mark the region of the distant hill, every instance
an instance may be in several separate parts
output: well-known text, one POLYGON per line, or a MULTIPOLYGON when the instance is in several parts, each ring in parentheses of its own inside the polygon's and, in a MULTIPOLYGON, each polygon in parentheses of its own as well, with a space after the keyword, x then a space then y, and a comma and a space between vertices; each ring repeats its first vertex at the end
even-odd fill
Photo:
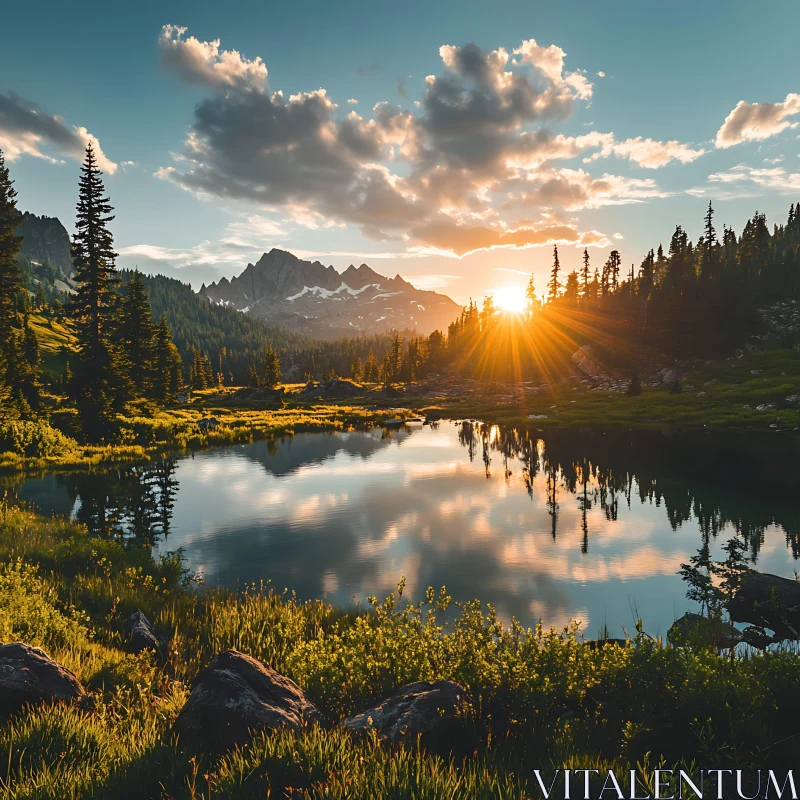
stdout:
POLYGON ((45 216, 41 217, 26 211, 21 217, 20 225, 16 230, 16 235, 24 238, 20 254, 24 257, 38 265, 42 265, 48 262, 53 267, 57 268, 64 277, 69 277, 72 272, 71 247, 69 234, 59 219, 45 216))
POLYGON ((341 274, 334 267, 302 260, 285 250, 273 249, 261 257, 256 264, 249 264, 239 276, 230 280, 226 278, 201 289, 200 293, 213 302, 269 321, 289 329, 326 337, 385 332, 392 330, 414 330, 425 335, 436 329, 446 330, 449 323, 459 315, 461 307, 444 294, 417 289, 398 275, 388 279, 365 264, 358 267, 351 265, 341 274))

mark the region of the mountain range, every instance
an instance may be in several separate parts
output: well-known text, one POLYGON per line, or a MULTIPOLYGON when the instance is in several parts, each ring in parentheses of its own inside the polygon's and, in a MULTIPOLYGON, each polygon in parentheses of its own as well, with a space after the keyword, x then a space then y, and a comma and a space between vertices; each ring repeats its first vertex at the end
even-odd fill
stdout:
POLYGON ((250 263, 240 275, 229 280, 224 278, 200 289, 200 294, 214 303, 230 307, 289 329, 324 337, 384 332, 390 330, 415 330, 422 335, 437 329, 445 330, 461 311, 461 307, 446 295, 418 289, 398 275, 391 279, 381 275, 366 264, 352 265, 340 274, 334 267, 300 259, 288 251, 273 249, 254 264, 250 263))

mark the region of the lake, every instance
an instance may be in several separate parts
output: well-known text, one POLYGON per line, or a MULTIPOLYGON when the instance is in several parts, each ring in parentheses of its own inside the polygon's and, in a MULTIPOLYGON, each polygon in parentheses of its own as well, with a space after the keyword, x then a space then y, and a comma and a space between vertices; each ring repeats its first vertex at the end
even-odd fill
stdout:
POLYGON ((431 425, 341 433, 312 433, 177 456, 161 463, 94 473, 44 476, 17 484, 18 495, 46 512, 74 515, 100 535, 113 535, 154 547, 156 553, 182 549, 189 567, 208 585, 238 588, 268 580, 274 588, 294 590, 300 598, 322 598, 343 607, 392 592, 402 575, 406 580, 405 596, 418 601, 428 586, 445 586, 456 601, 478 598, 495 604, 501 619, 560 626, 579 619, 588 638, 607 627, 613 636, 633 631, 638 617, 651 635, 664 635, 675 618, 692 608, 678 571, 707 539, 717 559, 730 536, 739 535, 748 543, 748 555, 759 570, 792 577, 800 554, 800 513, 797 502, 796 444, 745 446, 743 439, 650 434, 528 433, 470 422, 444 421, 431 425))

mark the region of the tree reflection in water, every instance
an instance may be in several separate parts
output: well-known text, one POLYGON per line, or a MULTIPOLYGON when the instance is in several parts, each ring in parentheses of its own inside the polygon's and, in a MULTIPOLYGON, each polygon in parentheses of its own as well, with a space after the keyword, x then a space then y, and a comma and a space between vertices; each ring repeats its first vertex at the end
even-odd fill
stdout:
MULTIPOLYGON (((521 485, 533 501, 539 476, 544 478, 542 489, 554 539, 559 535, 559 512, 574 500, 580 513, 582 554, 590 552, 590 510, 600 508, 608 521, 617 521, 621 501, 630 508, 633 499, 664 508, 672 530, 694 519, 699 526, 702 540, 706 543, 728 527, 745 542, 750 560, 756 561, 769 525, 781 526, 794 559, 800 557, 800 508, 796 502, 800 479, 795 468, 797 445, 792 439, 778 442, 727 436, 665 435, 661 433, 595 433, 584 431, 540 432, 465 420, 456 423, 458 441, 474 464, 479 451, 485 477, 492 478, 493 456, 500 456, 505 481, 513 486, 517 479, 512 469, 520 470, 521 485)), ((149 545, 169 535, 178 488, 175 458, 152 465, 123 467, 106 472, 56 476, 57 483, 66 490, 76 517, 95 533, 149 545)), ((279 441, 267 445, 267 455, 273 457, 281 450, 279 441)), ((288 468, 287 475, 306 464, 307 455, 288 468)), ((366 449, 362 456, 368 459, 377 449, 366 449)), ((392 444, 386 433, 383 447, 392 444)))
POLYGON ((756 562, 767 529, 772 525, 781 526, 794 559, 800 558, 800 507, 794 500, 800 487, 800 480, 795 467, 798 445, 793 438, 771 443, 760 437, 751 439, 741 436, 644 433, 534 432, 470 421, 460 422, 458 438, 473 461, 480 441, 488 477, 492 450, 502 455, 506 478, 510 478, 509 460, 516 459, 522 466, 522 478, 529 496, 534 499, 534 479, 540 472, 545 475, 546 506, 552 520, 551 535, 556 538, 558 531, 559 489, 575 496, 581 514, 583 554, 589 551, 588 511, 599 505, 608 521, 617 521, 621 498, 630 509, 632 498, 664 507, 672 530, 691 520, 697 521, 704 542, 716 537, 727 527, 744 541, 751 561, 756 562))

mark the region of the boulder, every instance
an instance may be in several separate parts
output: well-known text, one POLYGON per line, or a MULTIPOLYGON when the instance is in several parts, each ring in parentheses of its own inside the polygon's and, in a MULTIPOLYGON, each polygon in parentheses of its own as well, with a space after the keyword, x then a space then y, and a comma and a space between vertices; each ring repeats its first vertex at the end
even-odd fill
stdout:
POLYGON ((738 589, 728 604, 728 611, 732 620, 736 622, 745 622, 774 631, 777 640, 787 639, 792 640, 800 639, 800 581, 758 572, 747 572, 741 578, 738 589))
POLYGON ((300 391, 300 394, 307 397, 317 397, 329 399, 341 399, 359 396, 364 394, 364 389, 351 381, 345 379, 335 378, 317 384, 311 381, 300 391))
POLYGON ((217 419, 212 417, 210 418, 201 419, 198 423, 198 427, 202 430, 209 430, 217 428, 220 424, 220 421, 217 419))
POLYGON ((298 732, 309 721, 321 722, 323 717, 294 682, 253 658, 233 650, 218 653, 207 668, 201 671, 193 683, 191 693, 175 722, 173 730, 179 734, 181 743, 189 747, 214 752, 222 752, 244 743, 256 732, 287 728, 298 732))
POLYGON ((595 379, 603 379, 607 377, 603 369, 596 356, 594 348, 588 344, 583 346, 573 353, 571 357, 571 361, 579 371, 588 376, 595 379))
POLYGON ((279 403, 283 400, 285 393, 285 388, 281 387, 272 389, 264 387, 257 388, 249 387, 243 387, 233 392, 232 398, 237 401, 246 401, 254 403, 279 403))
POLYGON ((343 721, 343 727, 355 733, 366 733, 371 730, 377 731, 377 736, 391 745, 403 741, 414 743, 419 736, 425 746, 440 750, 442 744, 452 743, 461 727, 459 715, 464 703, 465 690, 454 682, 441 680, 434 682, 421 681, 407 685, 379 704, 343 721))
POLYGON ((128 621, 128 634, 127 649, 131 652, 137 654, 145 650, 152 650, 159 654, 161 650, 161 644, 157 636, 153 625, 141 611, 136 611, 130 617, 128 621))
POLYGON ((743 634, 730 623, 717 619, 713 619, 692 613, 687 613, 673 623, 667 633, 668 641, 676 646, 688 641, 699 641, 710 644, 720 648, 727 648, 734 647, 744 639, 743 634))
POLYGON ((52 659, 40 649, 23 643, 18 642, 0 645, 0 720, 5 720, 26 704, 51 703, 61 701, 82 701, 86 696, 84 689, 74 674, 52 659))

